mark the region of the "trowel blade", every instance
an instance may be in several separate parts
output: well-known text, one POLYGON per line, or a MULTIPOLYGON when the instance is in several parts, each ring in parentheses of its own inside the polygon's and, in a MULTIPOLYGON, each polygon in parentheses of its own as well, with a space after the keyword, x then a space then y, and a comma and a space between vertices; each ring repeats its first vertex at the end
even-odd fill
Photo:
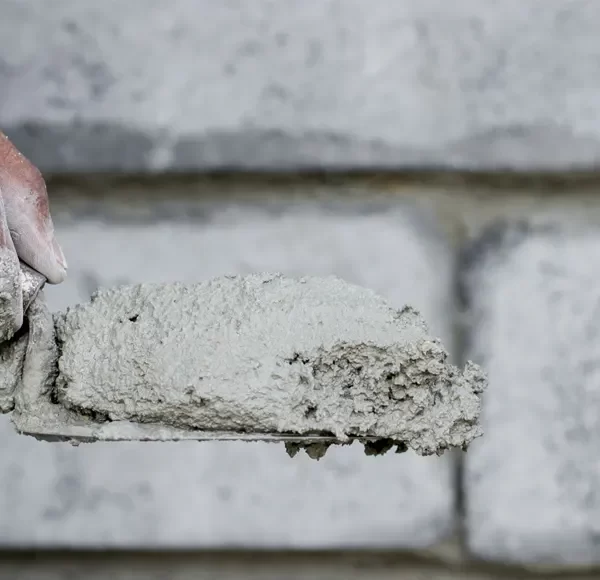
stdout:
POLYGON ((47 441, 83 442, 112 441, 182 441, 186 440, 211 441, 281 442, 288 443, 309 444, 313 443, 342 444, 357 441, 364 443, 381 441, 381 438, 353 436, 343 440, 332 435, 220 431, 185 430, 158 424, 143 424, 121 421, 110 422, 90 425, 68 419, 45 413, 46 421, 41 422, 38 414, 29 418, 26 412, 12 417, 15 425, 20 433, 47 441))

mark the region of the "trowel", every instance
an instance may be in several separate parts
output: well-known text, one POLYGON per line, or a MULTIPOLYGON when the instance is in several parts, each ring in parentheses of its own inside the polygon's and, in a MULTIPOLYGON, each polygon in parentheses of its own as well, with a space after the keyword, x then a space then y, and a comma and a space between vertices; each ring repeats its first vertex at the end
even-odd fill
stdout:
POLYGON ((43 440, 75 443, 101 441, 245 441, 284 442, 290 456, 302 449, 318 460, 330 446, 359 441, 371 456, 396 448, 399 453, 410 448, 422 455, 439 454, 451 447, 465 447, 482 433, 478 421, 485 375, 471 362, 462 371, 445 362, 446 354, 438 340, 431 338, 420 315, 409 306, 397 312, 373 293, 332 277, 291 279, 277 274, 231 276, 191 285, 140 285, 102 291, 88 303, 52 316, 46 306, 42 291, 46 278, 21 262, 23 302, 27 323, 26 332, 0 346, 0 401, 13 401, 0 407, 11 412, 16 431, 43 440), (319 318, 305 314, 321 308, 332 321, 345 321, 333 334, 319 318), (260 323, 273 341, 266 350, 255 330, 260 323), (12 387, 3 390, 2 379, 12 372, 12 387), (227 349, 214 344, 215 336, 226 337, 227 349), (248 304, 257 304, 262 317, 255 317, 248 304), (211 346, 198 352, 187 343, 211 346), (210 302, 221 291, 222 299, 215 305, 210 302), (86 320, 94 320, 95 328, 85 328, 86 320), (244 356, 232 353, 236 347, 244 356))

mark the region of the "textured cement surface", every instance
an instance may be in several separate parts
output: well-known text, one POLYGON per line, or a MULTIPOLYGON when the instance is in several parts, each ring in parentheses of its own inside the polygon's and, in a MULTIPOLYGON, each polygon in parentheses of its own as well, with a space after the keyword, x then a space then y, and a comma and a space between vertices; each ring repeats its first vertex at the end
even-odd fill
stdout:
MULTIPOLYGON (((3 546, 157 548, 357 548, 419 548, 436 546, 455 529, 454 454, 422 458, 411 452, 367 458, 359 445, 333 447, 319 463, 302 454, 290 460, 280 445, 238 442, 208 443, 100 443, 75 447, 65 443, 45 443, 16 434, 7 416, 0 416, 0 542, 3 546)), ((142 282, 167 283, 178 280, 191 283, 227 274, 242 274, 259 271, 282 271, 291 276, 333 274, 376 291, 398 309, 408 302, 417 308, 446 346, 453 346, 451 288, 453 255, 432 218, 401 204, 346 202, 340 207, 326 203, 225 204, 207 212, 200 205, 191 207, 186 221, 144 221, 153 207, 144 207, 140 219, 104 221, 85 208, 72 220, 65 217, 72 209, 54 203, 55 223, 70 264, 69 278, 59 286, 46 286, 45 294, 52 311, 88 300, 95 289, 142 282)), ((175 191, 167 199, 177 202, 175 191)))
MULTIPOLYGON (((481 433, 477 423, 486 375, 475 365, 467 365, 464 374, 446 361, 448 355, 441 343, 429 335, 424 319, 410 306, 397 311, 373 292, 332 277, 291 278, 272 274, 218 278, 199 284, 141 285, 102 291, 94 295, 90 303, 74 307, 56 316, 57 339, 60 353, 56 383, 56 403, 101 423, 108 422, 116 433, 122 421, 196 430, 276 434, 330 434, 342 442, 357 436, 366 436, 408 447, 423 455, 438 454, 450 447, 465 447, 481 433)), ((19 408, 21 418, 29 414, 29 408, 19 408)), ((45 414, 36 410, 43 424, 45 414)), ((158 438, 170 438, 164 430, 158 438)))
POLYGON ((600 294, 597 280, 600 261, 600 230, 578 223, 567 225, 563 222, 531 225, 527 222, 514 222, 491 229, 472 246, 463 265, 462 280, 472 323, 466 354, 487 368, 490 384, 484 396, 482 419, 486 437, 474 443, 466 456, 465 493, 467 513, 468 547, 476 556, 497 561, 591 564, 599 564, 600 510, 600 469, 598 464, 600 391, 598 379, 600 294))
MULTIPOLYGON (((69 438, 72 433, 90 440, 181 439, 181 429, 192 439, 194 431, 255 435, 326 435, 345 443, 356 437, 369 437, 365 450, 370 454, 384 452, 396 444, 401 452, 409 448, 422 455, 440 454, 451 446, 465 448, 481 433, 478 420, 486 376, 476 365, 468 363, 464 372, 446 362, 448 355, 441 343, 429 335, 425 320, 411 307, 395 310, 373 292, 332 277, 289 278, 269 273, 238 277, 224 277, 197 284, 139 285, 97 292, 90 303, 77 306, 55 316, 56 333, 42 298, 33 302, 28 313, 28 342, 21 382, 14 391, 16 425, 20 432, 42 436, 50 423, 53 436, 69 438), (137 435, 132 424, 155 425, 158 429, 137 435), (66 421, 64 407, 73 415, 66 421)), ((313 445, 306 449, 314 459, 323 456, 327 448, 313 445)))
MULTIPOLYGON (((12 338, 23 322, 23 299, 21 283, 22 281, 19 261, 15 253, 4 248, 0 248, 0 344, 12 338)), ((0 197, 0 210, 3 210, 2 203, 0 197)))
POLYGON ((14 268, 15 260, 13 255, 8 256, 0 254, 0 283, 3 287, 4 296, 0 300, 0 317, 5 323, 4 332, 0 332, 4 337, 4 342, 0 341, 0 413, 10 412, 14 407, 15 390, 21 382, 29 338, 27 326, 22 327, 25 315, 30 305, 44 285, 47 279, 23 263, 17 263, 18 270, 14 268), (15 336, 14 323, 19 323, 19 328, 15 336))
POLYGON ((12 411, 14 407, 15 389, 20 385, 28 342, 28 333, 21 333, 10 340, 0 345, 0 413, 6 413, 12 411))
POLYGON ((175 0, 166 4, 157 0, 110 0, 100 3, 61 0, 43 4, 34 0, 3 0, 0 33, 4 46, 0 60, 0 125, 43 169, 61 171, 197 169, 202 168, 419 167, 481 169, 561 170, 597 166, 600 159, 600 82, 595 71, 600 52, 597 31, 600 25, 600 6, 595 0, 506 0, 462 0, 459 4, 440 0, 381 0, 375 3, 361 0, 253 1, 175 0))

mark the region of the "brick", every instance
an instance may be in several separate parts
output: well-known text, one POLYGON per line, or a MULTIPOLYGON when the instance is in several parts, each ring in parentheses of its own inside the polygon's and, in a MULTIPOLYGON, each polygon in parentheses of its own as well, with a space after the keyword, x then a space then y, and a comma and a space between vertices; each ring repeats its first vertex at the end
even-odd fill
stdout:
POLYGON ((464 475, 469 550, 483 559, 531 564, 583 565, 600 563, 600 463, 600 432, 598 428, 600 401, 599 269, 600 261, 600 232, 597 228, 553 221, 518 222, 494 226, 471 245, 461 266, 461 284, 471 323, 468 334, 466 356, 482 365, 488 374, 490 383, 484 398, 482 421, 485 435, 468 450, 464 475))
POLYGON ((592 0, 565 3, 561 0, 462 0, 459 5, 441 0, 381 0, 375 4, 359 0, 253 1, 174 0, 167 4, 154 0, 88 2, 62 0, 42 4, 33 0, 3 0, 0 27, 3 49, 0 61, 0 125, 44 171, 139 171, 235 168, 270 169, 326 168, 415 168, 564 170, 596 167, 600 158, 600 82, 595 72, 600 50, 596 35, 600 24, 600 5, 592 0))
MULTIPOLYGON (((290 459, 281 445, 233 443, 115 444, 70 445, 42 443, 14 435, 3 421, 0 460, 0 536, 1 546, 211 548, 235 546, 265 548, 370 547, 418 548, 432 546, 447 538, 454 529, 453 456, 421 458, 412 453, 366 458, 359 446, 331 449, 319 463, 302 454, 290 459)), ((398 307, 407 302, 420 309, 436 335, 451 346, 451 301, 452 252, 429 216, 399 205, 347 203, 342 207, 318 203, 260 204, 219 206, 203 213, 204 219, 112 222, 81 208, 68 220, 68 209, 55 204, 56 226, 70 266, 70 277, 63 285, 45 290, 51 307, 57 309, 88 298, 95 287, 142 281, 193 281, 228 273, 278 270, 290 274, 334 274, 377 291, 398 307)))

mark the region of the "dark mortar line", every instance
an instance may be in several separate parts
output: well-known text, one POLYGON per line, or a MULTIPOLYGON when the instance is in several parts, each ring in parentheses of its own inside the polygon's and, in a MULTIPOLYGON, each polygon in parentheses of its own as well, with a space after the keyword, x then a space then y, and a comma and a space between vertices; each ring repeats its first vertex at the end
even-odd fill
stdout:
MULTIPOLYGON (((459 253, 454 263, 451 282, 451 303, 453 307, 452 317, 453 345, 457 366, 464 367, 467 361, 467 355, 469 328, 465 318, 466 308, 462 276, 464 257, 459 253)), ((468 449, 462 453, 455 452, 456 460, 453 464, 454 511, 456 519, 456 531, 460 548, 464 554, 468 554, 467 497, 465 486, 465 453, 468 453, 468 449)))
POLYGON ((430 571, 451 573, 464 578, 480 578, 484 573, 488 579, 534 579, 569 578, 576 580, 598 578, 599 566, 564 566, 554 565, 536 569, 530 566, 481 561, 476 559, 449 561, 433 554, 420 554, 414 550, 388 549, 377 550, 369 549, 338 550, 332 549, 286 549, 260 548, 244 549, 236 548, 214 549, 141 548, 107 549, 101 547, 97 549, 44 548, 32 549, 22 548, 0 549, 0 572, 2 564, 39 562, 45 565, 57 563, 61 564, 70 563, 90 564, 101 559, 103 564, 124 564, 138 558, 141 564, 167 564, 171 566, 218 564, 256 566, 308 564, 312 567, 335 564, 366 573, 375 570, 402 570, 409 566, 430 571))
POLYGON ((247 188, 259 186, 270 189, 290 184, 330 186, 407 186, 461 188, 484 188, 492 190, 509 188, 527 193, 538 191, 556 193, 563 189, 572 187, 593 189, 600 186, 600 171, 589 171, 525 172, 505 170, 489 171, 449 171, 433 168, 400 171, 386 170, 356 170, 352 169, 332 171, 317 170, 273 171, 233 170, 207 171, 131 172, 108 171, 104 172, 44 172, 47 182, 53 186, 76 186, 94 189, 94 185, 110 184, 119 185, 141 185, 155 189, 168 184, 192 185, 200 183, 210 183, 224 185, 239 185, 247 188))

